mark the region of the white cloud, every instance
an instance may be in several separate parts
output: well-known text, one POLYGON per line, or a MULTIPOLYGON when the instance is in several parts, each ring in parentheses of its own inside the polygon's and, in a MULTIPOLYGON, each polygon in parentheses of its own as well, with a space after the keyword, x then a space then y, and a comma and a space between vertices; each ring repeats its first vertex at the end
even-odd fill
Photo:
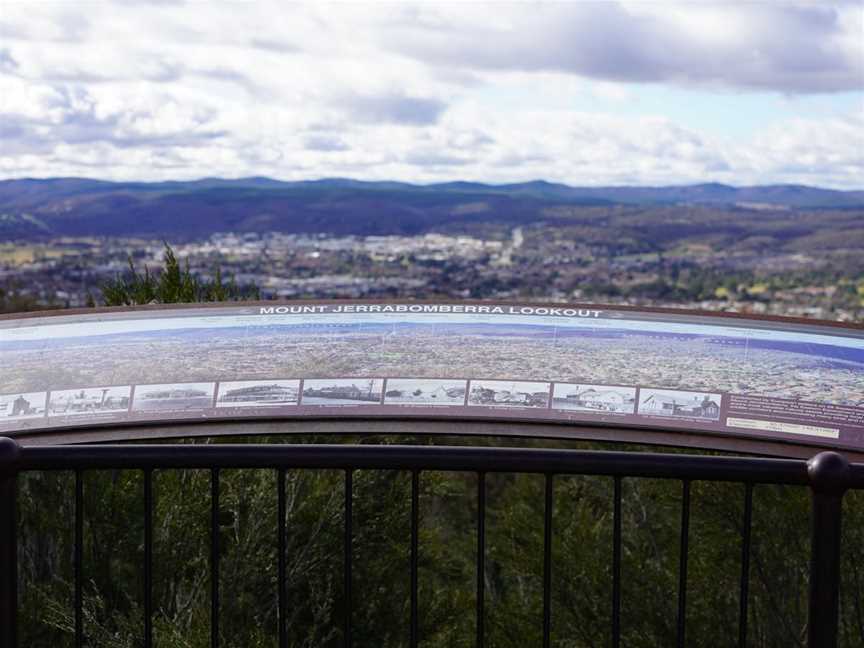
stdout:
POLYGON ((686 125, 656 105, 641 103, 642 87, 687 88, 696 93, 748 93, 750 89, 772 90, 790 95, 864 88, 861 4, 826 7, 824 3, 668 4, 629 2, 494 5, 392 4, 289 5, 264 1, 247 3, 88 3, 86 13, 60 3, 5 3, 0 24, 0 177, 82 175, 107 178, 150 179, 261 175, 290 179, 330 176, 431 181, 459 178, 496 182, 543 178, 577 184, 696 182, 710 180, 738 183, 799 181, 841 187, 861 187, 864 176, 864 100, 842 110, 766 121, 751 134, 725 135, 686 125))

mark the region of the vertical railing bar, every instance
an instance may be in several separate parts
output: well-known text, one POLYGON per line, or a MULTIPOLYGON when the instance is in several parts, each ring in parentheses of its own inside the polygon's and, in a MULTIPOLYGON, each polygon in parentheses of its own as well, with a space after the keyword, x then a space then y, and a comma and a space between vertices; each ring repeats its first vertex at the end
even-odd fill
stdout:
POLYGON ((419 470, 412 470, 411 499, 411 542, 410 555, 410 648, 417 648, 419 640, 418 597, 419 512, 419 470))
POLYGON ((807 648, 836 648, 838 642, 839 622, 839 597, 841 566, 842 502, 848 485, 849 461, 837 452, 825 451, 808 460, 808 472, 811 494, 811 548, 808 601, 807 648))
POLYGON ((553 510, 553 473, 545 474, 544 533, 543 603, 543 648, 551 648, 551 616, 552 556, 553 510))
POLYGON ((344 492, 344 564, 343 583, 345 600, 344 623, 344 648, 350 648, 352 644, 352 581, 353 577, 352 572, 353 510, 353 472, 350 468, 345 471, 344 492))
POLYGON ((485 472, 478 472, 478 490, 477 494, 478 502, 477 537, 477 553, 476 632, 476 648, 484 648, 485 644, 485 524, 486 502, 485 472))
POLYGON ((690 480, 683 480, 682 497, 681 530, 679 564, 678 603, 677 634, 677 648, 685 648, 686 612, 687 570, 688 564, 689 536, 690 502, 690 480))
POLYGON ((613 510, 613 564, 612 569, 613 573, 612 602, 612 648, 620 648, 620 620, 621 598, 621 570, 622 522, 622 478, 617 475, 614 479, 613 510))
POLYGON ((16 464, 20 451, 16 442, 9 439, 0 439, 0 645, 11 648, 16 648, 18 640, 18 525, 17 501, 18 491, 18 473, 16 464))
POLYGON ((753 483, 747 482, 745 486, 744 515, 742 529, 741 576, 739 599, 739 635, 738 642, 739 648, 746 648, 748 616, 749 590, 752 524, 753 483))
POLYGON ((153 541, 152 527, 153 523, 152 516, 153 504, 152 481, 153 474, 152 469, 144 469, 144 478, 144 647, 148 648, 152 647, 152 617, 153 613, 152 604, 152 545, 153 541))
POLYGON ((286 616, 287 604, 286 581, 286 518, 287 514, 286 507, 286 472, 284 468, 280 468, 277 472, 278 504, 278 522, 277 526, 278 540, 277 544, 278 556, 278 622, 279 644, 280 648, 287 648, 287 621, 286 616))
POLYGON ((74 581, 74 607, 75 639, 74 643, 76 648, 82 648, 83 644, 83 517, 84 513, 83 490, 83 474, 81 469, 76 469, 75 474, 74 549, 73 577, 74 581))
POLYGON ((219 540, 219 510, 220 472, 219 468, 211 468, 211 517, 210 522, 211 528, 210 547, 211 551, 210 562, 211 605, 210 618, 210 628, 211 648, 218 648, 219 642, 219 609, 220 605, 219 574, 220 551, 219 540))

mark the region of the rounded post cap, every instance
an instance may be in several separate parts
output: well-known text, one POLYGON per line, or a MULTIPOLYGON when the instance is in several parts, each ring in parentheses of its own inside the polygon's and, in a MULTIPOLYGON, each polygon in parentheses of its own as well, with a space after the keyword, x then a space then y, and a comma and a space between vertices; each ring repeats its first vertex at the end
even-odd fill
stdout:
POLYGON ((14 440, 7 437, 0 437, 0 471, 7 470, 16 463, 20 455, 20 445, 14 440))
POLYGON ((845 456, 833 451, 824 451, 809 459, 807 464, 808 474, 813 489, 822 492, 843 492, 847 487, 847 481, 850 465, 845 456))

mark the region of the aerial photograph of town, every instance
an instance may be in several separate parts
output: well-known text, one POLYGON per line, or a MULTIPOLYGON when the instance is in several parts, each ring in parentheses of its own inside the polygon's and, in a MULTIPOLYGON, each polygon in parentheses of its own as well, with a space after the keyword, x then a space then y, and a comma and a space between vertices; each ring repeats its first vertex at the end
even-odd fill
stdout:
MULTIPOLYGON (((258 394, 263 401, 274 376, 305 378, 302 403, 332 402, 345 390, 357 390, 356 400, 370 400, 359 394, 367 388, 344 376, 523 380, 598 385, 622 385, 756 395, 864 407, 864 345, 859 337, 774 332, 769 337, 755 329, 709 326, 619 320, 561 319, 552 324, 548 318, 514 320, 511 316, 404 314, 365 316, 348 313, 337 315, 310 315, 288 321, 264 315, 255 324, 233 327, 230 314, 203 320, 190 319, 186 329, 180 319, 105 322, 95 334, 70 337, 40 336, 38 326, 34 338, 0 343, 0 354, 7 369, 0 378, 0 392, 90 388, 98 385, 210 381, 262 381, 251 391, 233 392, 230 398, 258 394), (142 330, 111 333, 111 327, 145 326, 142 330), (309 379, 325 379, 321 385, 309 379)), ((132 409, 172 402, 167 396, 149 397, 138 387, 132 409)), ((402 399, 415 390, 396 386, 402 399)), ((220 400, 229 396, 226 386, 221 387, 220 400)), ((380 385, 376 383, 374 400, 380 400, 380 385)), ((171 392, 148 387, 147 392, 171 392)))

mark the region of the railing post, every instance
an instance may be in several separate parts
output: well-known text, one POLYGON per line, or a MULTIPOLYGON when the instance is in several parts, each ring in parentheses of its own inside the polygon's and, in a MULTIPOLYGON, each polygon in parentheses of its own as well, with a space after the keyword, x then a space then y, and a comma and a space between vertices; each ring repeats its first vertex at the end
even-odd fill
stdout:
POLYGON ((838 631, 842 499, 847 487, 849 464, 845 457, 835 452, 823 452, 808 460, 808 473, 810 478, 812 501, 811 536, 811 558, 809 588, 808 648, 836 648, 838 631))
POLYGON ((14 648, 17 644, 17 516, 16 512, 17 484, 17 461, 21 451, 18 444, 10 438, 0 437, 0 646, 14 648))

